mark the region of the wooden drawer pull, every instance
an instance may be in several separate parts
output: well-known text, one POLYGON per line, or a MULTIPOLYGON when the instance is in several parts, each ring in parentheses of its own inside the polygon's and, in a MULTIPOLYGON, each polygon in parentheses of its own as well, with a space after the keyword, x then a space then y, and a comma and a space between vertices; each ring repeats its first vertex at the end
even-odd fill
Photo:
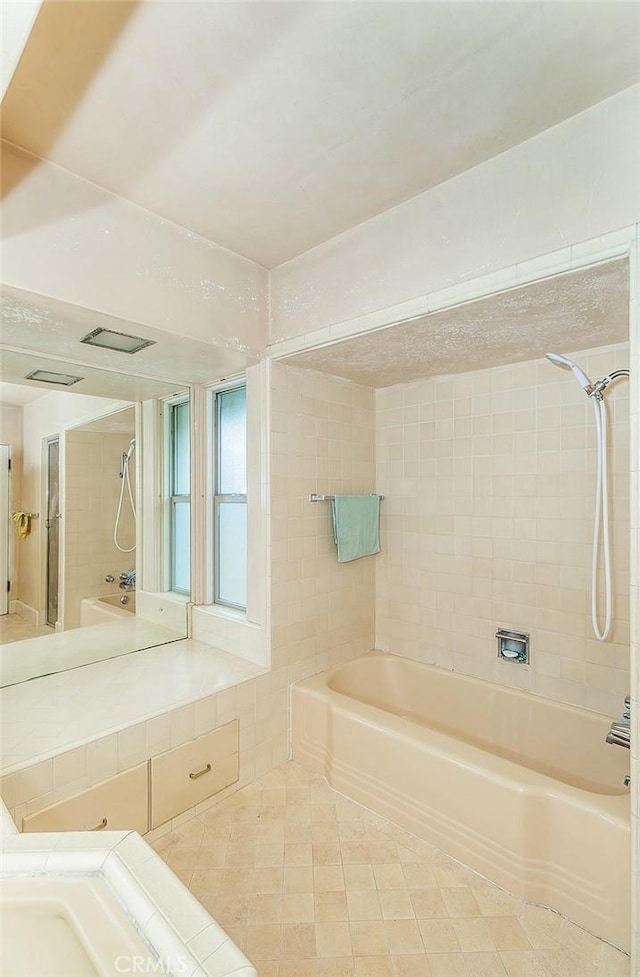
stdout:
POLYGON ((205 767, 200 770, 196 772, 189 772, 189 778, 193 780, 197 779, 207 773, 211 771, 212 767, 209 762, 205 767))
POLYGON ((104 817, 101 822, 96 825, 90 829, 87 830, 96 831, 101 830, 105 828, 106 827, 108 822, 106 817, 104 817))

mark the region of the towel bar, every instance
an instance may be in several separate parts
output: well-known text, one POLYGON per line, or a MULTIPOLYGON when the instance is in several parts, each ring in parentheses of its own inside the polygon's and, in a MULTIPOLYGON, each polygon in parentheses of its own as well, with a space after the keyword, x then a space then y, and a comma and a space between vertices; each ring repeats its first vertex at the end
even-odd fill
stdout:
MULTIPOLYGON (((322 494, 310 493, 308 497, 308 502, 316 502, 331 501, 335 499, 335 495, 326 495, 322 494)), ((385 499, 383 495, 376 495, 381 500, 385 499)), ((376 493, 367 493, 375 497, 376 493)))
MULTIPOLYGON (((39 518, 40 513, 23 513, 30 519, 35 519, 39 518)), ((14 516, 18 514, 17 512, 12 514, 14 516)))

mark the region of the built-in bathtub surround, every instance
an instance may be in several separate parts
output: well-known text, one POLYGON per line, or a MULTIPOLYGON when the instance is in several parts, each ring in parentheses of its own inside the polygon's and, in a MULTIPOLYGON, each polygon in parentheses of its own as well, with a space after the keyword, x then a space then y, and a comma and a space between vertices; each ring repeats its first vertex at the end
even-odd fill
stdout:
POLYGON ((290 665, 289 682, 370 650, 374 643, 374 610, 373 599, 376 555, 342 565, 337 562, 329 504, 309 503, 309 494, 361 494, 376 491, 373 390, 312 371, 272 364, 271 458, 272 510, 271 535, 272 603, 272 663, 275 670, 290 665))
POLYGON ((293 757, 311 769, 324 774, 333 786, 526 899, 556 909, 597 935, 628 951, 630 934, 629 791, 624 781, 629 768, 629 754, 623 750, 612 753, 605 743, 607 719, 584 709, 390 655, 370 655, 301 682, 292 689, 293 757))
MULTIPOLYGON (((590 578, 596 444, 592 406, 574 379, 543 359, 456 376, 446 376, 377 391, 377 489, 385 495, 382 524, 382 551, 377 562, 376 647, 615 715, 629 686, 629 384, 625 379, 608 388, 606 397, 610 420, 614 624, 610 640, 601 644, 592 636, 590 620, 590 578), (496 657, 495 634, 499 627, 531 633, 531 667, 517 667, 496 657)), ((629 346, 623 344, 586 352, 568 351, 592 377, 629 367, 629 346)))
POLYGON ((3 852, 0 874, 0 925, 3 929, 2 958, 3 973, 83 977, 88 974, 161 973, 171 977, 257 977, 256 970, 225 932, 144 841, 133 831, 18 833, 0 801, 0 830, 3 852), (40 946, 33 948, 35 932, 40 946))

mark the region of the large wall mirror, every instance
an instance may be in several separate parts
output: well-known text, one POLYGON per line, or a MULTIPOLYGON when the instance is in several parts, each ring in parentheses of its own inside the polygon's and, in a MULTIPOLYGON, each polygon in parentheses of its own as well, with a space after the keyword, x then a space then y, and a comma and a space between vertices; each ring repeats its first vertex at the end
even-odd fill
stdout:
MULTIPOLYGON (((82 371, 67 362, 48 360, 42 381, 34 378, 33 357, 3 352, 3 375, 12 367, 26 366, 23 384, 3 380, 0 389, 0 444, 9 461, 4 476, 1 548, 7 568, 8 585, 0 618, 0 679, 4 686, 42 674, 176 640, 186 635, 186 608, 189 597, 189 389, 178 382, 147 381, 141 391, 139 380, 125 401, 126 377, 118 378, 116 399, 54 386, 56 374, 74 376, 82 371)), ((114 377, 96 379, 108 388, 114 377)), ((89 381, 84 391, 103 387, 89 381)))
POLYGON ((190 386, 224 370, 244 368, 244 359, 224 350, 219 354, 208 346, 46 298, 3 286, 0 295, 3 341, 0 350, 0 446, 2 469, 0 492, 0 572, 2 576, 0 611, 0 685, 4 686, 186 637, 187 608, 190 597, 190 386), (80 345, 98 323, 116 332, 138 334, 150 344, 140 355, 80 345))

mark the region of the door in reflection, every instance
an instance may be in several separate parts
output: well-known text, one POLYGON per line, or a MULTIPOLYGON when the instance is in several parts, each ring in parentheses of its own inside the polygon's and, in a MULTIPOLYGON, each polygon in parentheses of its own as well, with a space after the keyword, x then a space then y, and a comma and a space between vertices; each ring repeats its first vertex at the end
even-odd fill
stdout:
POLYGON ((54 627, 58 619, 59 587, 59 522, 60 518, 59 503, 59 439, 47 441, 47 511, 46 528, 47 532, 46 547, 46 623, 54 627))

